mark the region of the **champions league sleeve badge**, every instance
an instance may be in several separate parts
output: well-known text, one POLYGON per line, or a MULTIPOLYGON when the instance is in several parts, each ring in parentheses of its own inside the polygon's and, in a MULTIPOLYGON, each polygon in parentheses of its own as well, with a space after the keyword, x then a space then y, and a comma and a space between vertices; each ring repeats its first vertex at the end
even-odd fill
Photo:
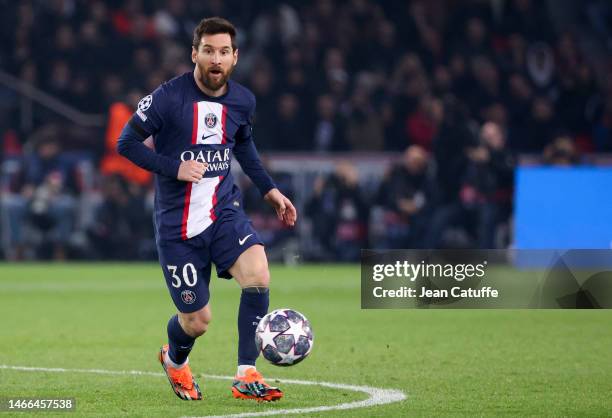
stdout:
POLYGON ((144 123, 147 119, 147 117, 144 113, 144 112, 149 109, 152 103, 152 95, 147 95, 138 102, 137 109, 136 113, 144 123))

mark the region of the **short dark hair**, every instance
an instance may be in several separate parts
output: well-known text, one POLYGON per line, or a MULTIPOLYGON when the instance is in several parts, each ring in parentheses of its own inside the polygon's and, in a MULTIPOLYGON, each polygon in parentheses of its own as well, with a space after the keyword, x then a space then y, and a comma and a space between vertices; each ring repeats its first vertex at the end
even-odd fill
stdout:
POLYGON ((236 36, 236 30, 233 24, 227 20, 219 17, 213 17, 209 18, 203 18, 194 30, 193 42, 192 45, 196 50, 198 49, 203 35, 207 35, 222 34, 226 33, 230 35, 232 47, 235 51, 237 48, 235 40, 236 36))

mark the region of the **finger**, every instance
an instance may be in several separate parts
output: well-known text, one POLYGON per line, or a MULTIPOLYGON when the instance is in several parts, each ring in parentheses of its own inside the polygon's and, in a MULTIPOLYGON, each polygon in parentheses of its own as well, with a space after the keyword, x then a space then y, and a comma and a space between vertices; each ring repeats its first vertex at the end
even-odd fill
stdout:
POLYGON ((295 224, 295 218, 291 217, 288 217, 286 223, 290 226, 294 226, 295 224))
POLYGON ((207 163, 203 163, 198 166, 198 173, 199 171, 202 175, 202 178, 206 173, 207 168, 208 170, 208 165, 207 163))
POLYGON ((287 222, 292 226, 294 225, 297 219, 297 212, 295 208, 291 202, 287 199, 286 203, 287 209, 285 215, 287 222))
POLYGON ((283 225, 288 227, 293 226, 293 223, 286 217, 284 217, 282 221, 283 225))
POLYGON ((289 210, 287 210, 284 215, 283 218, 283 224, 287 226, 294 226, 295 222, 295 218, 294 218, 289 210))
POLYGON ((297 212, 293 204, 287 198, 286 205, 289 216, 295 220, 297 217, 297 212))
POLYGON ((278 205, 276 210, 279 220, 283 221, 284 213, 285 215, 286 208, 283 202, 281 200, 278 205))

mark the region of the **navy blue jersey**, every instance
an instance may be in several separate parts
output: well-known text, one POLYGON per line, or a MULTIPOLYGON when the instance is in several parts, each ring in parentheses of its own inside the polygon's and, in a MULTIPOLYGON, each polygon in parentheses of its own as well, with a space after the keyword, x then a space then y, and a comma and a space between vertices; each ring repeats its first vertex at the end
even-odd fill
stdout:
POLYGON ((230 169, 232 152, 245 172, 264 194, 275 186, 261 164, 253 143, 252 124, 256 104, 254 94, 237 82, 229 81, 227 93, 219 97, 211 97, 204 94, 196 84, 193 72, 189 72, 164 83, 151 94, 140 101, 136 112, 122 133, 118 145, 119 152, 140 166, 156 172, 155 222, 158 240, 184 240, 197 236, 213 224, 223 208, 235 206, 240 200, 240 190, 235 186, 230 169), (180 161, 195 160, 208 163, 208 168, 203 179, 196 183, 180 181, 176 179, 180 161), (150 150, 140 142, 150 135, 154 138, 155 151, 150 150))

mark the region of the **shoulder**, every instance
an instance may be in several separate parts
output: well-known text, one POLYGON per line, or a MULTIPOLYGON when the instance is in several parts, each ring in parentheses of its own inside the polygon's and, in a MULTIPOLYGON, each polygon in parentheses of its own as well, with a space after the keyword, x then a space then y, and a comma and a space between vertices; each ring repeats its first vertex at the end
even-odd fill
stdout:
POLYGON ((250 89, 239 83, 230 80, 230 88, 237 102, 240 103, 241 107, 243 106, 246 111, 250 113, 254 111, 256 104, 256 100, 255 96, 250 89))
POLYGON ((170 99, 181 96, 190 86, 188 77, 191 76, 191 72, 187 72, 164 82, 154 91, 153 95, 163 96, 167 99, 170 99))
POLYGON ((166 110, 172 108, 174 104, 179 103, 183 100, 185 93, 189 87, 187 76, 191 73, 185 73, 185 74, 175 77, 160 84, 153 92, 142 99, 138 106, 139 110, 144 111, 150 107, 152 107, 162 113, 166 110))

